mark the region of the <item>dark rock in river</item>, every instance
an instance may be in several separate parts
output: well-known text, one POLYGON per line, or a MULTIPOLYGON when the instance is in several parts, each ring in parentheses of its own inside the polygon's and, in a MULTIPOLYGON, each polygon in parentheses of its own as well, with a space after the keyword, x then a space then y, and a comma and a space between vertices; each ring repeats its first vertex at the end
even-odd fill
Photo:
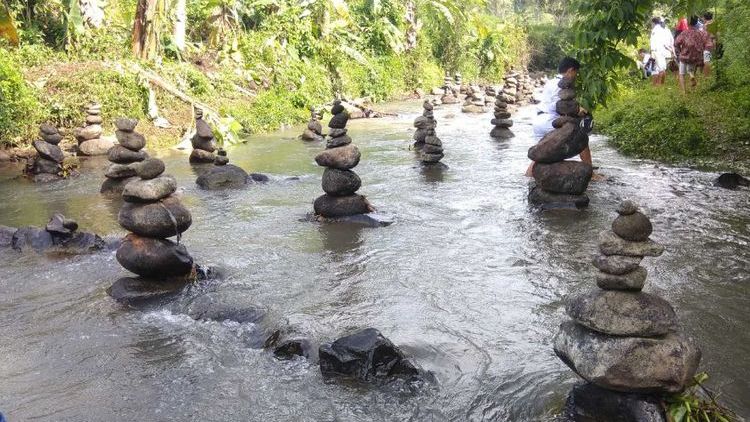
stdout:
POLYGON ((107 290, 108 295, 118 302, 130 306, 140 306, 158 303, 165 299, 169 299, 180 294, 185 287, 190 283, 186 278, 177 278, 162 280, 157 280, 127 277, 119 279, 111 286, 107 290))
MULTIPOLYGON (((349 118, 348 114, 343 112, 335 113, 328 124, 329 128, 336 129, 341 129, 345 128, 349 118)), ((333 108, 332 111, 333 113, 333 108)))
POLYGON ((322 189, 328 194, 334 196, 345 196, 354 194, 361 186, 361 180, 358 175, 350 170, 340 170, 333 168, 326 168, 323 174, 322 181, 322 189))
POLYGON ((602 231, 599 235, 599 249, 602 254, 607 255, 617 255, 641 257, 646 256, 651 256, 656 257, 661 255, 664 251, 664 246, 649 240, 638 242, 629 241, 621 238, 611 231, 602 231))
POLYGON ((576 126, 578 126, 580 122, 580 119, 576 117, 566 116, 561 116, 553 120, 552 124, 553 128, 557 129, 561 128, 567 124, 572 124, 576 126))
POLYGON ((385 381, 394 377, 412 377, 420 375, 420 371, 415 365, 408 361, 400 350, 377 330, 372 328, 368 328, 353 334, 339 339, 332 343, 321 345, 319 349, 320 366, 322 375, 327 378, 338 377, 353 379, 365 382, 385 381))
POLYGON ((146 139, 142 134, 135 132, 130 132, 119 130, 118 129, 115 133, 117 139, 120 145, 126 148, 136 152, 140 150, 145 147, 146 143, 146 139))
POLYGON ((112 179, 121 179, 133 177, 137 175, 136 169, 132 166, 127 164, 120 164, 112 163, 107 169, 105 173, 105 177, 112 179))
POLYGON ((529 203, 542 208, 543 209, 578 209, 587 207, 590 200, 586 194, 577 195, 563 194, 559 194, 545 191, 538 186, 534 186, 531 190, 528 197, 529 203))
POLYGON ((653 230, 652 224, 648 218, 640 212, 635 212, 628 215, 620 215, 612 222, 612 231, 623 239, 636 242, 648 240, 653 230))
POLYGON ((191 214, 181 203, 177 198, 170 196, 159 202, 147 204, 131 203, 125 202, 119 211, 118 222, 124 228, 140 236, 160 238, 172 237, 187 230, 192 222, 191 214))
POLYGON ((571 321, 567 321, 560 325, 560 330, 554 339, 554 351, 568 366, 584 379, 606 389, 627 392, 658 393, 677 393, 687 385, 697 369, 701 354, 699 350, 692 340, 677 333, 671 333, 661 338, 623 337, 613 336, 597 333, 571 321))
POLYGON ((632 272, 638 268, 642 258, 640 257, 634 257, 613 255, 609 256, 598 254, 593 258, 593 263, 596 268, 606 273, 614 275, 621 275, 632 272))
POLYGON ((47 174, 56 175, 63 169, 60 163, 39 157, 33 162, 33 165, 31 169, 31 173, 37 175, 45 173, 47 174))
POLYGON ((64 159, 64 155, 62 151, 59 146, 51 144, 41 140, 33 141, 33 146, 37 151, 42 158, 53 161, 57 163, 62 163, 64 159))
POLYGON ((0 225, 0 247, 8 247, 12 245, 13 237, 17 230, 17 228, 0 225))
POLYGON ((264 318, 266 311, 261 307, 248 303, 248 297, 237 292, 227 291, 225 292, 211 292, 198 297, 192 301, 188 307, 188 315, 195 320, 232 321, 240 323, 250 323, 257 324, 264 318))
POLYGON ((107 178, 103 183, 100 189, 100 193, 110 196, 117 196, 121 195, 123 191, 125 186, 130 182, 136 180, 140 180, 136 177, 130 177, 123 179, 117 179, 107 178))
POLYGON ((736 189, 741 186, 750 186, 750 180, 736 173, 722 173, 716 180, 716 185, 723 188, 728 189, 736 189))
POLYGON ((67 218, 63 215, 59 213, 55 213, 47 224, 45 228, 49 233, 64 235, 68 235, 74 232, 78 229, 78 223, 74 220, 67 218))
POLYGON ((354 167, 360 162, 361 154, 356 145, 350 144, 349 145, 325 150, 318 154, 315 158, 316 163, 320 166, 344 170, 348 170, 354 167))
POLYGON ((358 214, 364 214, 371 211, 369 203, 364 196, 360 195, 338 196, 333 196, 325 194, 314 200, 314 210, 317 215, 328 218, 334 218, 350 216, 358 214))
POLYGON ((250 173, 249 176, 249 180, 250 180, 257 183, 265 183, 270 181, 270 180, 269 176, 263 174, 257 173, 250 173))
POLYGON ((559 129, 555 129, 548 133, 535 145, 530 148, 528 152, 528 157, 533 161, 540 163, 554 163, 579 155, 588 145, 588 135, 579 130, 579 127, 572 124, 567 124, 559 129))
POLYGON ((198 149, 193 149, 189 157, 189 162, 194 164, 198 164, 213 163, 216 156, 212 153, 204 150, 198 149))
POLYGON ((660 397, 640 394, 615 392, 598 387, 590 383, 575 385, 567 398, 564 414, 566 422, 666 422, 666 419, 660 397))
POLYGON ((536 163, 533 169, 533 175, 535 180, 539 187, 548 192, 552 193, 578 195, 583 194, 586 190, 593 173, 593 169, 591 165, 578 161, 561 161, 551 164, 536 163))
POLYGON ((569 116, 574 117, 578 116, 579 111, 580 107, 579 103, 575 100, 561 100, 556 103, 556 110, 559 115, 564 116, 569 116))
POLYGON ((124 200, 128 202, 148 203, 155 202, 168 196, 175 192, 177 188, 177 184, 175 178, 171 176, 162 176, 148 180, 137 179, 129 183, 124 187, 122 195, 124 200))
POLYGON ((198 177, 196 180, 197 185, 202 188, 208 190, 214 190, 230 188, 240 188, 245 186, 248 181, 248 174, 241 168, 230 164, 219 166, 214 166, 209 170, 198 177))
POLYGON ((142 237, 131 233, 124 238, 116 254, 116 258, 121 265, 128 270, 144 277, 159 277, 182 276, 188 275, 193 270, 193 260, 183 245, 164 239, 142 237))
POLYGON ((655 337, 665 335, 677 329, 677 321, 675 313, 670 304, 662 298, 646 293, 611 290, 602 290, 598 289, 587 294, 580 295, 572 299, 568 304, 566 310, 568 314, 575 322, 597 332, 617 336, 655 337))
POLYGON ((107 153, 109 161, 120 164, 128 164, 145 160, 149 156, 143 151, 133 151, 124 147, 120 145, 116 145, 109 149, 107 153))
POLYGON ((123 117, 115 119, 115 126, 118 130, 128 132, 133 132, 138 124, 138 119, 122 118, 123 117))
POLYGON ((40 252, 47 250, 53 247, 54 245, 52 234, 41 228, 35 227, 24 227, 17 230, 13 235, 11 244, 12 248, 18 251, 25 251, 31 249, 40 252))
POLYGON ((165 164, 161 159, 150 158, 143 161, 136 163, 131 164, 131 166, 135 171, 137 176, 144 180, 148 180, 153 179, 161 175, 165 170, 165 164))
POLYGON ((315 351, 312 342, 307 339, 301 338, 296 338, 283 341, 279 345, 275 347, 273 353, 276 358, 280 360, 289 360, 299 356, 304 357, 309 359, 315 355, 315 351))
MULTIPOLYGON (((597 286, 602 289, 609 290, 623 290, 640 291, 644 286, 647 275, 647 270, 643 267, 638 266, 636 269, 625 274, 619 275, 612 274, 601 271, 596 275, 597 286)), ((620 257, 624 259, 629 257, 620 257)))

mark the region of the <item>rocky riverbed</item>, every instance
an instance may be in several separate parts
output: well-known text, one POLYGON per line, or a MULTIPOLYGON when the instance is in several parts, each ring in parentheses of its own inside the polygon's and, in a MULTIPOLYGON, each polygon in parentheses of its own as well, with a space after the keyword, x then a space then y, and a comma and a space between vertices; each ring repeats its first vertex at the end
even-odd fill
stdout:
MULTIPOLYGON (((223 276, 195 288, 165 307, 133 311, 117 305, 105 292, 114 281, 129 274, 116 262, 114 251, 64 257, 37 255, 0 247, 0 320, 4 328, 0 410, 11 420, 140 420, 436 420, 487 420, 546 421, 554 419, 578 377, 553 353, 552 340, 565 315, 566 298, 592 287, 598 270, 591 264, 600 231, 609 229, 621 199, 633 198, 654 223, 651 238, 666 247, 662 257, 642 261, 650 276, 645 290, 671 302, 680 325, 702 347, 701 369, 711 373, 710 386, 722 392, 722 401, 742 416, 750 416, 750 317, 747 313, 750 225, 748 188, 731 191, 712 186, 717 175, 622 158, 595 135, 591 141, 595 164, 608 179, 588 185, 589 207, 582 211, 537 212, 528 206, 527 152, 531 144, 532 108, 526 106, 513 115, 515 138, 498 142, 489 136, 492 114, 462 114, 460 104, 434 107, 449 168, 437 174, 424 171, 407 147, 413 142, 413 122, 422 111, 422 101, 390 105, 401 116, 349 122, 346 129, 363 156, 356 169, 369 200, 382 212, 394 216, 395 224, 377 228, 310 222, 304 218, 321 192, 321 170, 313 159, 325 146, 297 140, 304 126, 259 137, 229 150, 232 165, 269 175, 269 182, 232 190, 206 191, 195 184, 197 174, 183 153, 148 150, 150 155, 162 159, 180 187, 175 194, 193 215, 193 223, 182 239, 197 262, 217 268, 223 276), (280 326, 324 344, 373 326, 403 351, 411 361, 435 375, 437 383, 417 390, 394 388, 389 384, 366 387, 325 381, 317 363, 300 357, 282 361, 257 344, 258 331, 280 326), (232 298, 264 309, 263 324, 215 321, 189 314, 194 300, 207 292, 232 298)), ((42 226, 56 210, 75 220, 88 232, 121 237, 127 233, 116 223, 122 201, 98 193, 108 162, 104 156, 82 160, 79 177, 41 186, 19 177, 20 168, 0 168, 0 224, 13 227, 42 226)))

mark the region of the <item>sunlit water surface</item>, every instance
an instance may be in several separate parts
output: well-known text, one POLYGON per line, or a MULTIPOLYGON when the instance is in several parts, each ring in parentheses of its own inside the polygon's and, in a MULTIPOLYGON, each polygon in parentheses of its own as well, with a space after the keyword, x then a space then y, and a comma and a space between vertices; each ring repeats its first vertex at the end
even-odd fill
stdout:
MULTIPOLYGON (((589 264, 599 231, 610 226, 618 201, 629 197, 639 202, 655 224, 654 238, 668 247, 663 257, 643 261, 650 273, 647 288, 672 302, 686 331, 697 339, 704 352, 702 368, 711 374, 710 386, 722 393, 722 401, 741 415, 750 415, 749 211, 748 191, 726 191, 711 186, 716 175, 623 158, 596 137, 592 146, 595 160, 608 180, 590 185, 591 208, 582 212, 535 212, 527 205, 526 153, 531 143, 532 107, 522 108, 514 117, 516 138, 498 143, 489 137, 491 115, 464 115, 457 106, 438 108, 436 114, 449 168, 442 172, 423 172, 409 149, 412 122, 421 108, 417 102, 390 105, 400 117, 351 122, 348 129, 364 155, 356 170, 363 180, 362 194, 397 222, 390 227, 374 229, 323 225, 302 221, 319 194, 322 171, 312 159, 323 146, 295 139, 301 128, 252 138, 228 151, 232 162, 248 170, 270 174, 272 182, 235 191, 209 192, 198 190, 186 153, 168 152, 160 156, 177 180, 195 222, 182 239, 198 262, 222 268, 226 280, 209 288, 242 290, 249 302, 270 308, 270 324, 291 325, 320 341, 329 341, 366 325, 376 327, 437 376, 439 387, 412 394, 324 382, 316 365, 303 360, 277 362, 267 351, 249 348, 243 340, 249 328, 238 324, 194 321, 170 308, 145 312, 123 309, 109 298, 104 289, 126 273, 110 253, 57 259, 0 250, 0 326, 0 408, 11 420, 86 421, 138 420, 275 421, 548 421, 558 412, 576 376, 553 355, 551 340, 564 314, 565 295, 593 285, 594 268, 589 264)), ((76 219, 83 229, 117 237, 125 233, 115 222, 119 203, 99 196, 106 159, 86 160, 82 177, 40 187, 15 178, 15 168, 5 171, 0 182, 0 225, 43 225, 54 210, 76 219)))

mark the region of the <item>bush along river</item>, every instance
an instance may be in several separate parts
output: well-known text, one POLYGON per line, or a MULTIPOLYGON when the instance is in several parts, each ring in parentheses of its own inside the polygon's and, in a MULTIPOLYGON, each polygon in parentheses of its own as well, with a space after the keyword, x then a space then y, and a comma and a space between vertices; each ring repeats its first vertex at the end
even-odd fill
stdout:
MULTIPOLYGON (((107 157, 84 159, 79 177, 38 185, 18 177, 18 167, 0 170, 0 224, 12 227, 45 226, 53 214, 60 213, 46 228, 52 242, 70 242, 99 252, 73 255, 25 252, 0 247, 0 323, 4 326, 0 368, 0 410, 11 420, 76 421, 80 420, 331 421, 407 420, 412 421, 547 421, 557 418, 570 391, 581 380, 554 353, 571 345, 558 335, 561 326, 572 337, 581 327, 570 320, 569 312, 584 320, 594 298, 580 294, 596 288, 598 270, 591 264, 593 255, 614 239, 600 239, 600 232, 610 228, 624 199, 633 200, 654 226, 650 238, 665 249, 639 263, 649 272, 644 290, 670 303, 675 310, 656 331, 678 327, 702 350, 700 369, 712 375, 708 386, 722 393, 721 402, 741 416, 750 414, 750 322, 747 311, 750 265, 750 201, 746 190, 726 190, 714 187, 715 174, 627 159, 608 147, 605 139, 593 135, 591 145, 596 171, 606 179, 588 184, 589 206, 582 210, 537 211, 528 204, 527 151, 532 145, 533 107, 523 107, 513 114, 513 138, 491 139, 492 113, 462 114, 460 105, 422 108, 418 102, 389 104, 398 117, 345 122, 336 142, 354 141, 362 159, 350 158, 361 184, 327 160, 327 190, 344 173, 352 184, 336 189, 363 195, 391 225, 380 227, 311 221, 314 200, 320 197, 323 170, 314 160, 326 145, 297 139, 303 128, 254 137, 247 143, 229 148, 221 164, 267 175, 235 190, 204 190, 195 183, 202 171, 189 164, 187 154, 173 151, 151 152, 158 159, 142 166, 138 190, 131 188, 125 201, 100 195, 107 157), (106 292, 119 278, 135 277, 116 260, 117 240, 133 231, 128 251, 135 253, 141 227, 120 227, 117 216, 122 208, 134 213, 153 205, 153 186, 170 191, 173 181, 178 189, 165 202, 176 231, 181 231, 179 259, 192 260, 212 270, 172 300, 133 309, 115 302, 106 292), (347 354, 360 347, 373 347, 373 371, 357 375, 373 383, 343 382, 329 376, 346 370, 347 354), (414 153, 414 121, 420 115, 430 151, 414 153), (424 167, 421 160, 442 154, 439 166, 424 167), (573 310, 565 311, 570 298, 578 298, 573 310)), ((156 219, 148 242, 162 242, 168 221, 156 219)), ((508 126, 505 104, 498 104, 496 125, 508 126)), ((592 320, 593 331, 629 334, 592 320)), ((134 271, 149 272, 138 265, 143 255, 129 260, 134 271)))

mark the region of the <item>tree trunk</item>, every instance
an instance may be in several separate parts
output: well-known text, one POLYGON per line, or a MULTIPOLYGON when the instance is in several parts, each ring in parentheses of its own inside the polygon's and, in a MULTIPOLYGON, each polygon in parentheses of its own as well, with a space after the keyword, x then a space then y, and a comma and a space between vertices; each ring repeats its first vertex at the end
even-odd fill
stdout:
POLYGON ((159 46, 159 23, 160 11, 159 4, 161 0, 138 0, 136 11, 135 20, 132 33, 132 47, 134 55, 139 59, 148 60, 154 59, 158 56, 159 46))
POLYGON ((186 0, 176 0, 175 5, 175 20, 173 32, 173 40, 177 48, 180 52, 184 51, 186 44, 186 26, 187 22, 186 5, 186 0))
POLYGON ((408 0, 406 6, 406 21, 407 25, 406 36, 406 41, 405 50, 408 51, 414 50, 417 46, 417 23, 416 18, 415 5, 414 0, 408 0))

